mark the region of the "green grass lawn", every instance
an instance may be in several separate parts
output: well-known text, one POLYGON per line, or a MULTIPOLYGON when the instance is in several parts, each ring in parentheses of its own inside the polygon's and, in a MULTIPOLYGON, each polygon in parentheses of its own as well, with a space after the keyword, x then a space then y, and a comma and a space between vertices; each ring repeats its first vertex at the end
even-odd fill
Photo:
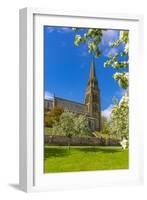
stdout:
POLYGON ((70 147, 70 149, 67 148, 69 147, 55 146, 45 146, 44 151, 44 171, 45 173, 54 172, 65 172, 84 171, 103 170, 124 169, 128 169, 129 164, 128 163, 128 149, 122 151, 120 147, 70 147))

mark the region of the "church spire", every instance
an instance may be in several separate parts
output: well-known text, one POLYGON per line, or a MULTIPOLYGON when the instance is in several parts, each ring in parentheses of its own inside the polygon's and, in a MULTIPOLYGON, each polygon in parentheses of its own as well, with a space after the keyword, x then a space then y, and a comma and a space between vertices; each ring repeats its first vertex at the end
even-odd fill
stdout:
POLYGON ((90 75, 89 79, 92 79, 90 80, 95 79, 96 79, 96 75, 95 68, 94 57, 92 60, 90 71, 90 75))
POLYGON ((86 90, 85 99, 85 104, 87 108, 87 111, 89 115, 91 118, 89 122, 90 124, 90 126, 93 131, 98 130, 100 131, 101 129, 101 113, 100 96, 100 91, 98 85, 98 80, 97 82, 95 67, 94 59, 93 57, 92 62, 90 67, 90 71, 89 78, 86 90))

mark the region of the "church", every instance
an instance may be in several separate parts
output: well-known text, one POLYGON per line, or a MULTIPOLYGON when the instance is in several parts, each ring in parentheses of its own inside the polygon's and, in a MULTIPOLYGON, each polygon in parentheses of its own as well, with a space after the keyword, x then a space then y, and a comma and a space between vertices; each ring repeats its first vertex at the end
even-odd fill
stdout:
POLYGON ((80 103, 75 101, 70 101, 72 100, 65 99, 55 96, 51 100, 45 99, 44 106, 45 110, 49 110, 48 111, 53 109, 56 107, 60 107, 67 111, 73 112, 74 113, 81 114, 86 116, 88 120, 88 125, 92 132, 93 131, 100 131, 101 129, 101 113, 100 94, 100 90, 98 85, 98 81, 96 76, 95 65, 94 59, 92 59, 92 63, 91 64, 89 77, 85 94, 85 99, 84 103, 80 103))

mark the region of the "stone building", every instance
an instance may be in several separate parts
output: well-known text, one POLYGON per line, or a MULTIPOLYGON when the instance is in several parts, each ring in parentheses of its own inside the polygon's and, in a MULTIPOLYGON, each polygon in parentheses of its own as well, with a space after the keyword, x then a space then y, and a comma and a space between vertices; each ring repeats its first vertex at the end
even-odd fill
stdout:
POLYGON ((94 60, 93 58, 91 65, 89 77, 85 94, 85 99, 84 103, 81 103, 69 100, 54 96, 52 100, 45 99, 44 106, 45 110, 51 110, 56 107, 60 107, 67 111, 73 112, 79 114, 85 115, 87 117, 88 121, 88 125, 91 130, 94 131, 98 130, 99 132, 101 129, 101 114, 100 95, 100 91, 98 85, 98 81, 96 77, 95 66, 94 60))

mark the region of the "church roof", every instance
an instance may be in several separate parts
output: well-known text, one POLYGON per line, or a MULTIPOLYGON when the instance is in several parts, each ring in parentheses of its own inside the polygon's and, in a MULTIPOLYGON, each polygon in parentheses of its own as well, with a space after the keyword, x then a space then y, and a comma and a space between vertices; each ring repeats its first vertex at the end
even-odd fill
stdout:
MULTIPOLYGON (((55 95, 53 100, 44 100, 47 102, 53 102, 51 103, 55 102, 56 106, 56 107, 60 107, 64 108, 64 109, 69 111, 83 114, 87 114, 86 105, 79 102, 74 101, 62 98, 56 96, 55 95)), ((50 106, 47 108, 51 109, 53 108, 53 104, 49 104, 46 106, 50 106)))
POLYGON ((85 106, 85 104, 75 101, 67 99, 66 99, 59 97, 55 96, 54 98, 57 100, 61 100, 73 103, 78 104, 84 106, 85 106))

